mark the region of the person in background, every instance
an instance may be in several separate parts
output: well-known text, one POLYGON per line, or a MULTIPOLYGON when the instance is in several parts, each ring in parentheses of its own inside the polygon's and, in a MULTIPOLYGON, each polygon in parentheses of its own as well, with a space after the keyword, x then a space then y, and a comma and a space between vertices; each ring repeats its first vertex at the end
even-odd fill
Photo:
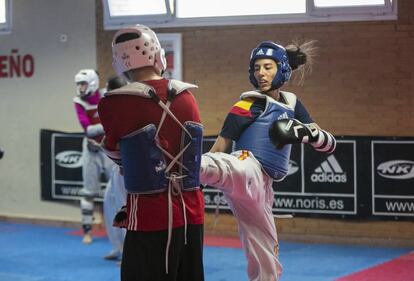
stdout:
POLYGON ((127 193, 126 209, 116 217, 117 224, 126 227, 127 231, 124 244, 121 268, 121 281, 204 281, 203 254, 204 199, 199 183, 199 175, 203 129, 200 120, 199 110, 195 98, 189 90, 197 86, 180 81, 164 79, 162 75, 166 68, 165 54, 155 33, 143 24, 122 29, 115 33, 112 43, 113 65, 118 75, 123 75, 131 83, 121 88, 108 92, 99 104, 99 113, 105 132, 104 148, 108 156, 121 166, 124 176, 127 193))
MULTIPOLYGON (((105 190, 103 206, 104 213, 105 227, 108 238, 112 246, 112 250, 108 254, 104 256, 104 259, 117 261, 121 259, 122 254, 122 250, 126 232, 124 228, 113 227, 113 221, 117 213, 126 203, 126 192, 124 184, 124 179, 118 166, 119 165, 114 165, 111 175, 105 190)), ((107 79, 106 91, 111 91, 126 85, 127 83, 122 77, 114 76, 107 79)))
POLYGON ((82 242, 89 245, 92 241, 91 229, 92 230, 94 207, 94 198, 98 197, 101 190, 101 176, 105 175, 108 180, 112 171, 113 162, 105 156, 101 148, 100 143, 104 135, 104 131, 100 121, 97 109, 98 104, 101 98, 101 93, 99 90, 99 78, 97 72, 92 69, 81 69, 75 76, 75 81, 77 93, 73 100, 78 119, 85 133, 85 135, 82 146, 82 158, 83 164, 82 168, 83 186, 79 193, 81 197, 80 204, 81 208, 83 236, 82 242))
POLYGON ((239 232, 248 265, 247 270, 250 281, 278 281, 282 270, 278 256, 279 246, 274 218, 272 210, 274 198, 273 181, 282 181, 287 174, 292 143, 308 143, 318 150, 329 154, 335 150, 335 138, 329 133, 319 128, 295 94, 280 89, 290 79, 292 71, 299 70, 304 64, 310 64, 312 60, 313 42, 308 42, 302 45, 291 45, 286 48, 271 41, 264 41, 251 51, 249 69, 249 79, 256 90, 243 93, 240 101, 236 102, 229 112, 219 135, 210 151, 202 156, 200 182, 215 187, 222 191, 238 223, 239 232), (233 141, 235 142, 235 151, 230 154, 224 153, 230 149, 233 141))

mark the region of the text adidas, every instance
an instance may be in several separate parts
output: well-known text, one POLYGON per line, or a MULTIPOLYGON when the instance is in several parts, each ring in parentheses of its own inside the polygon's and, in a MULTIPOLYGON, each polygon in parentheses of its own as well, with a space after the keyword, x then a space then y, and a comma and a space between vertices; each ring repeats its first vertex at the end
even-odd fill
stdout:
POLYGON ((325 183, 323 182, 336 183, 343 183, 347 182, 347 178, 346 174, 325 173, 324 173, 315 173, 311 175, 311 181, 314 182, 320 182, 325 183))
POLYGON ((347 182, 347 179, 346 174, 339 163, 338 162, 334 155, 329 155, 326 160, 321 163, 314 171, 314 172, 311 176, 311 181, 314 182, 320 182, 339 183, 343 183, 347 182))

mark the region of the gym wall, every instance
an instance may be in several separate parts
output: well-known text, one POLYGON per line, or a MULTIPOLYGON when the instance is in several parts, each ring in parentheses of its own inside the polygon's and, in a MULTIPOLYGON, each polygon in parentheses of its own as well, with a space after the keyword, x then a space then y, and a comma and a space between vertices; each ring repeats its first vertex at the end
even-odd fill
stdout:
POLYGON ((0 145, 5 151, 4 157, 0 160, 0 217, 46 219, 68 221, 80 221, 80 209, 78 204, 74 205, 41 201, 40 174, 40 129, 51 129, 69 132, 81 132, 82 129, 77 119, 72 99, 76 93, 74 75, 82 68, 96 68, 95 2, 80 0, 13 0, 12 34, 0 34, 0 145), (20 67, 14 66, 20 62, 20 67))
MULTIPOLYGON (((250 51, 262 40, 272 40, 286 44, 296 39, 318 40, 319 54, 313 67, 313 72, 305 77, 304 85, 287 85, 283 89, 296 93, 306 106, 317 123, 337 135, 380 136, 411 136, 414 132, 414 113, 412 109, 414 104, 414 72, 412 67, 414 60, 412 53, 414 46, 414 2, 409 0, 398 0, 399 16, 397 21, 336 22, 322 23, 259 25, 156 29, 158 33, 182 33, 183 80, 197 84, 199 88, 195 93, 201 112, 207 135, 214 135, 218 133, 229 109, 243 91, 252 90, 247 73, 250 51)), ((97 1, 97 53, 99 70, 103 73, 102 79, 113 72, 111 65, 111 41, 115 31, 104 31, 102 24, 102 8, 101 1, 97 1)))
MULTIPOLYGON (((414 132, 414 94, 414 75, 412 50, 414 50, 414 1, 398 0, 398 21, 335 22, 325 23, 285 24, 172 28, 154 29, 158 33, 182 33, 183 80, 200 86, 195 92, 207 135, 217 135, 229 109, 243 91, 251 90, 247 72, 250 52, 261 40, 272 40, 286 44, 296 39, 303 40, 318 40, 319 54, 313 67, 313 72, 307 75, 303 85, 289 84, 283 89, 296 93, 307 107, 313 117, 322 128, 326 128, 337 136, 412 136, 414 132)), ((414 222, 340 220, 307 218, 296 218, 289 220, 278 220, 278 226, 281 235, 295 236, 296 239, 315 236, 328 235, 350 241, 354 237, 369 237, 365 243, 377 238, 383 242, 389 239, 402 239, 406 243, 413 243, 414 222)), ((115 31, 103 31, 102 6, 99 0, 97 4, 97 47, 98 67, 104 78, 114 73, 111 66, 111 41, 115 31)), ((216 225, 214 215, 206 214, 206 232, 233 235, 238 231, 234 219, 227 215, 220 215, 216 225)), ((372 186, 358 186, 370 190, 372 186)))

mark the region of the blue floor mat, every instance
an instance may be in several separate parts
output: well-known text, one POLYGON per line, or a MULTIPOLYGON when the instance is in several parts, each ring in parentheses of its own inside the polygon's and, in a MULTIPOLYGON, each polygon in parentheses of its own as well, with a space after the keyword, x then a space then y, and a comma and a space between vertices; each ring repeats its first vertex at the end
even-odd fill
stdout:
MULTIPOLYGON (((93 280, 106 281, 114 281, 119 280, 119 267, 116 262, 105 260, 101 258, 111 250, 110 242, 105 238, 95 238, 93 243, 89 245, 82 244, 79 236, 67 235, 75 229, 60 227, 50 227, 26 224, 19 224, 4 222, 0 222, 0 281, 89 281, 93 280)), ((290 243, 281 241, 280 258, 285 270, 280 281, 331 281, 343 276, 378 264, 392 259, 407 253, 413 249, 403 248, 387 248, 331 245, 325 244, 290 243)), ((241 249, 207 246, 204 251, 205 281, 247 281, 246 266, 246 261, 241 249)))

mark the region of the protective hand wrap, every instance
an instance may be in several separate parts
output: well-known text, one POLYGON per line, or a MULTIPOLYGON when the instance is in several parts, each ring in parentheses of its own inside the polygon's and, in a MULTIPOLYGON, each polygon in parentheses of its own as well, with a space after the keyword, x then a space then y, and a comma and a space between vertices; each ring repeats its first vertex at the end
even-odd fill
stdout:
POLYGON ((89 138, 95 138, 95 137, 103 135, 105 133, 103 128, 102 124, 96 124, 94 125, 89 125, 86 130, 86 136, 89 138))
POLYGON ((315 149, 315 150, 328 153, 332 153, 335 150, 336 146, 336 140, 333 135, 326 131, 321 129, 319 129, 318 137, 316 141, 310 143, 315 149))

